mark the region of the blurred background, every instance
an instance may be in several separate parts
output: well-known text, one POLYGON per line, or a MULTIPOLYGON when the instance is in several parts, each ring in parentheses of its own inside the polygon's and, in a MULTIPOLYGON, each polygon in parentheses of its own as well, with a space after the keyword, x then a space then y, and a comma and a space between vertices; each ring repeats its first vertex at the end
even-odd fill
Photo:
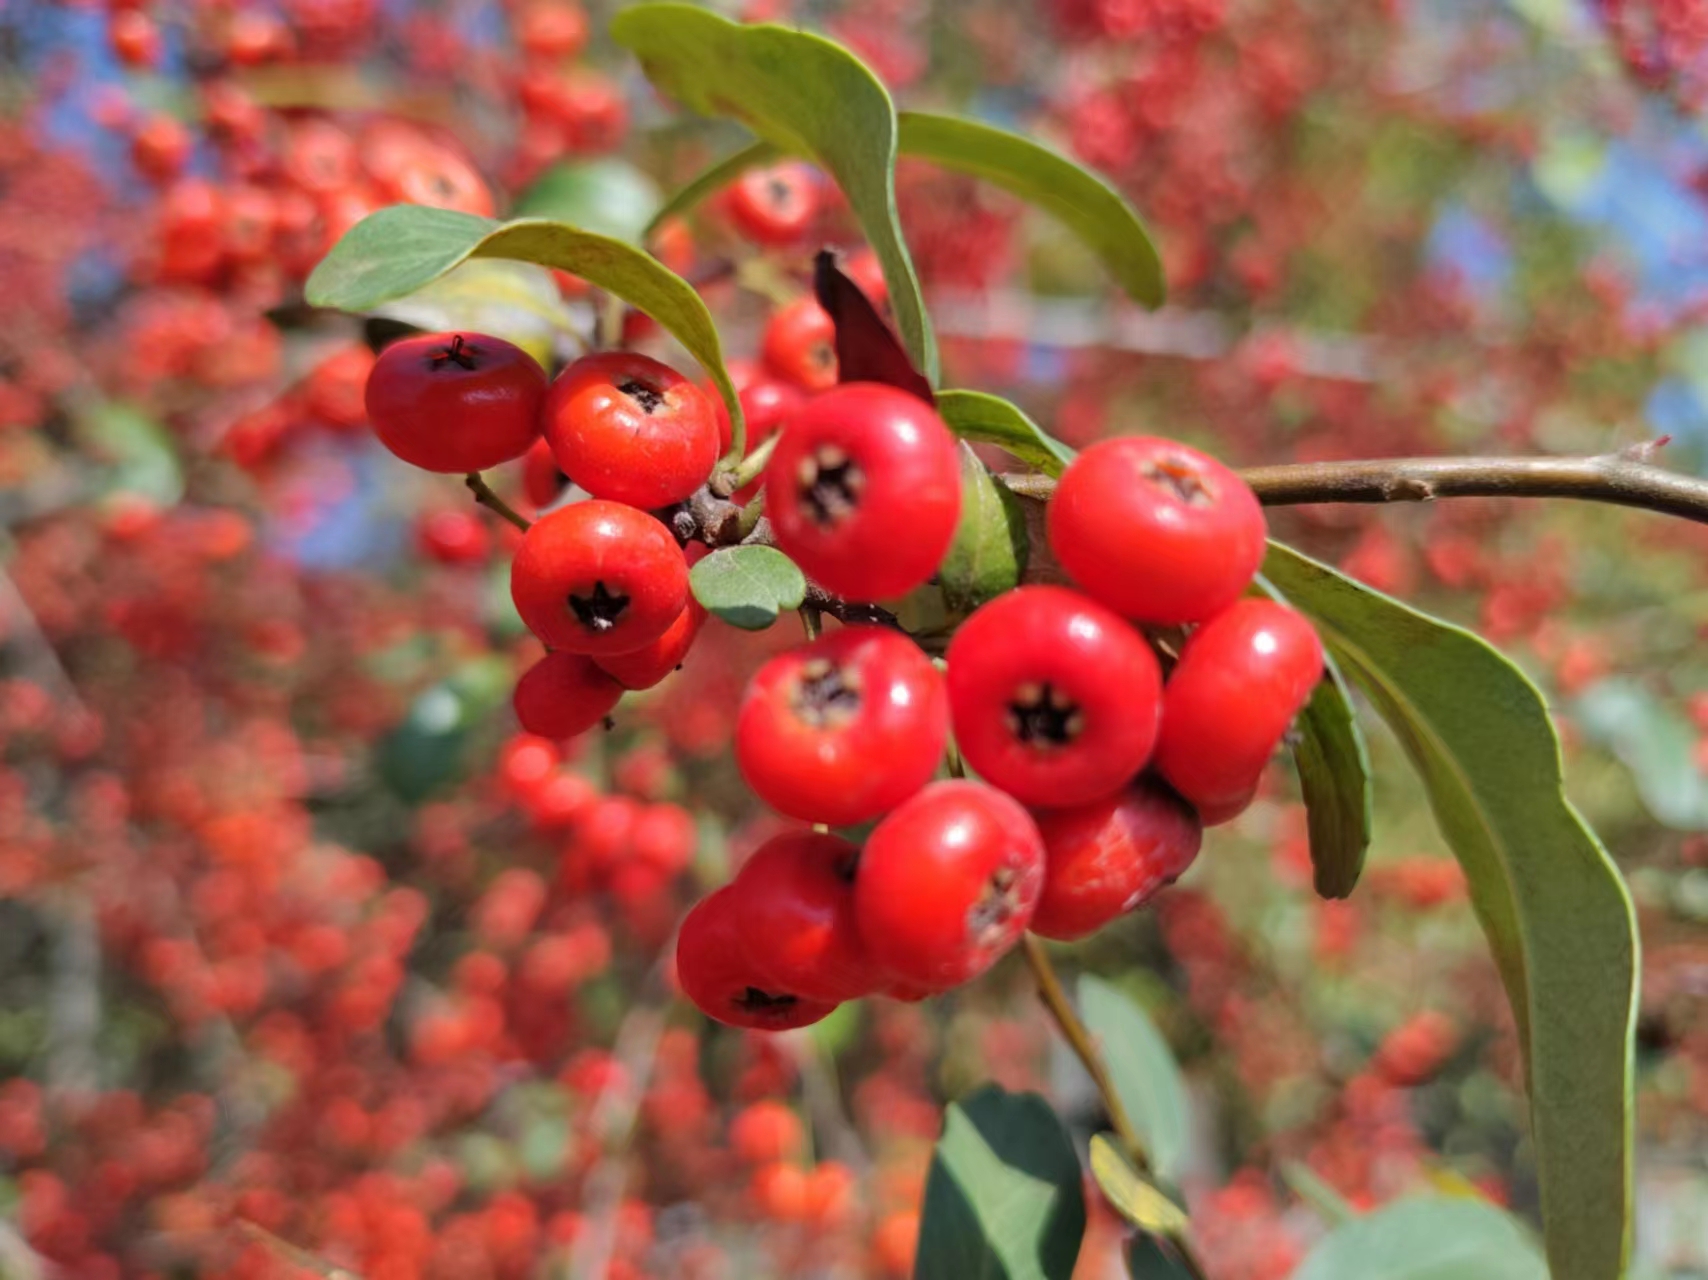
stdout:
MULTIPOLYGON (((732 713, 748 671, 800 635, 792 619, 757 637, 710 623, 684 669, 571 750, 518 735, 507 701, 514 675, 537 655, 507 598, 512 530, 477 510, 457 480, 413 473, 370 440, 360 399, 373 345, 402 324, 497 331, 549 359, 575 352, 601 308, 579 282, 528 266, 475 263, 367 324, 303 305, 305 273, 361 215, 396 201, 547 215, 634 238, 668 190, 743 143, 739 129, 675 115, 602 34, 613 5, 459 0, 0 0, 0 1236, 1 1276, 904 1277, 925 1173, 943 1102, 988 1079, 1046 1091, 1085 1137, 1097 1105, 1012 962, 972 987, 919 1006, 869 1000, 806 1032, 764 1039, 714 1027, 671 999, 664 949, 680 911, 778 825, 744 793, 729 753, 732 713)), ((1669 435, 1662 462, 1708 475, 1708 0, 851 0, 756 3, 738 15, 800 24, 847 42, 907 105, 965 113, 1049 140, 1117 183, 1152 225, 1172 299, 1153 314, 1122 303, 1058 226, 975 182, 904 162, 901 213, 943 336, 948 383, 1009 394, 1070 444, 1139 430, 1184 438, 1239 463, 1429 453, 1598 453, 1669 435)), ((1140 1000, 1168 1049, 1152 1073, 1179 1124, 1169 1150, 1215 1280, 1282 1280, 1322 1232, 1325 1188, 1362 1207, 1425 1187, 1536 1211, 1514 1029, 1462 887, 1397 746, 1372 724, 1378 819, 1370 869, 1350 902, 1315 899, 1293 774, 1278 764, 1261 799, 1159 903, 1060 958, 1140 1000)), ((1708 529, 1615 508, 1481 501, 1276 512, 1276 532, 1369 583, 1476 628, 1531 672, 1558 714, 1571 790, 1631 881, 1642 927, 1637 1278, 1708 1277, 1708 529)), ((823 242, 858 249, 850 218, 829 188, 797 246, 754 246, 717 199, 665 230, 656 252, 702 287, 734 355, 751 360, 823 242)), ((1120 1227, 1095 1198, 1082 1275, 1120 1276, 1120 1227)), ((516 465, 490 479, 523 510, 553 498, 552 479, 516 465)), ((643 317, 624 335, 670 357, 643 317)))

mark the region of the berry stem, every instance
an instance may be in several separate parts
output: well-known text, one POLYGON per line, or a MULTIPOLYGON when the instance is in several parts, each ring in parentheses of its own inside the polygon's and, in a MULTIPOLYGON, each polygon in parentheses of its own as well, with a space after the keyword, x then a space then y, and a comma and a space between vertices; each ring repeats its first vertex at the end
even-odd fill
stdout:
POLYGON ((518 513, 500 498, 488 485, 479 472, 469 472, 465 479, 467 486, 473 494, 477 504, 486 507, 525 533, 531 526, 531 522, 518 513))
POLYGON ((719 472, 712 481, 712 489, 719 497, 728 497, 754 480, 762 473, 781 437, 781 432, 772 435, 762 442, 733 467, 719 472))

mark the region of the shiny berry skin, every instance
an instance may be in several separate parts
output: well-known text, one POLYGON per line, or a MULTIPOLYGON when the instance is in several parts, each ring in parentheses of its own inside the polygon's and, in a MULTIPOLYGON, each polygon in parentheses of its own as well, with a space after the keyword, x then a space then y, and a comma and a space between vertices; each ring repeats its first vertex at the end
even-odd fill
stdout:
POLYGON ((744 955, 747 938, 740 916, 739 898, 732 884, 718 890, 699 902, 684 918, 678 934, 676 953, 677 982, 685 995, 708 1016, 731 1026, 779 1032, 819 1021, 835 1009, 835 1003, 808 1000, 796 994, 766 987, 766 981, 744 955))
POLYGON ((855 883, 855 912, 869 955, 897 990, 946 990, 980 975, 1017 942, 1031 921, 1045 876, 1044 843, 1032 818, 1016 800, 981 783, 957 780, 934 783, 894 810, 873 829, 863 849, 855 883))
POLYGON ((907 636, 878 626, 849 626, 769 660, 752 678, 738 711, 735 740, 737 762, 750 787, 765 802, 790 817, 833 825, 849 825, 880 816, 924 787, 935 773, 947 742, 949 716, 942 678, 927 656, 907 636))
MULTIPOLYGON (((654 687, 682 665, 709 613, 691 593, 683 610, 659 638, 631 652, 604 656, 594 659, 600 667, 626 689, 642 690, 654 687)), ((690 568, 710 551, 704 544, 692 543, 683 549, 685 562, 690 568)))
POLYGON ((1116 791, 1148 762, 1157 737, 1162 695, 1160 667, 1146 639, 1120 616, 1080 593, 1058 586, 1029 586, 1013 590, 980 607, 959 629, 947 650, 949 696, 956 741, 967 764, 985 780, 1031 806, 1080 805, 1116 791))
POLYGON ((576 737, 602 722, 616 706, 625 689, 584 655, 553 651, 537 662, 519 678, 512 701, 518 721, 525 732, 545 739, 560 740, 576 737))
POLYGON ((1082 452, 1063 473, 1047 510, 1049 545, 1064 569, 1085 591, 1119 613, 1142 622, 1169 625, 1203 621, 1233 603, 1250 584, 1265 554, 1266 521, 1256 497, 1240 477, 1215 459, 1182 444, 1149 436, 1102 440, 1082 452))
POLYGON ((670 367, 633 352, 609 351, 586 356, 565 369, 553 383, 543 414, 543 430, 561 470, 592 496, 647 509, 664 507, 687 498, 707 480, 720 454, 717 417, 704 391, 670 367))
POLYGON ((534 442, 523 459, 523 489, 528 501, 538 510, 555 503, 569 483, 568 477, 561 471, 547 441, 542 437, 534 442))
POLYGON ((787 162, 782 164, 746 171, 729 189, 724 203, 732 223, 743 236, 756 245, 782 247, 798 243, 810 228, 821 204, 812 169, 802 163, 787 162))
POLYGON ((883 981, 868 958, 854 918, 854 885, 860 853, 858 846, 832 835, 793 831, 770 839, 750 856, 734 881, 749 958, 772 985, 811 999, 838 1002, 871 994, 883 981))
POLYGON ((1151 779, 1140 779, 1127 789, 1079 807, 1035 811, 1033 815, 1044 842, 1046 857, 1045 883, 1029 929, 1038 935, 1067 942, 1089 936, 1111 921, 1143 904, 1187 869, 1199 851, 1203 830, 1198 816, 1168 788, 1151 779))
POLYGON ((764 473, 768 513, 778 547, 795 560, 809 577, 831 592, 852 600, 871 601, 903 595, 927 581, 936 571, 953 538, 961 507, 960 462, 955 440, 935 411, 916 397, 887 385, 846 384, 813 399, 788 420, 764 473))
POLYGON ((544 369, 525 351, 503 340, 482 335, 455 333, 417 336, 398 341, 381 352, 368 377, 365 395, 366 414, 382 444, 400 459, 427 470, 444 473, 467 473, 487 469, 522 456, 539 436, 540 410, 549 384, 544 369))
POLYGON ((1225 821, 1242 809, 1290 725, 1311 697, 1324 669, 1323 649, 1315 630, 1303 615, 1284 605, 1264 599, 1244 599, 1202 625, 1188 639, 1164 690, 1162 726, 1154 766, 1177 791, 1204 814, 1206 822, 1225 821))
POLYGON ((592 500, 561 507, 536 520, 524 537, 512 565, 511 596, 526 626, 550 648, 599 656, 635 651, 662 636, 683 610, 689 595, 687 566, 680 548, 666 528, 646 513, 622 504, 592 500))
POLYGON ((829 314, 811 297, 803 297, 778 309, 769 320, 761 340, 761 358, 765 368, 775 377, 806 392, 826 392, 837 384, 838 370, 835 348, 835 326, 829 314))
MULTIPOLYGON (((747 447, 751 448, 774 433, 793 412, 805 403, 806 395, 799 388, 778 379, 753 362, 739 359, 727 362, 726 368, 740 400, 746 425, 747 447)), ((702 387, 711 403, 719 424, 721 453, 729 449, 732 442, 732 429, 727 410, 720 395, 708 385, 702 387)))

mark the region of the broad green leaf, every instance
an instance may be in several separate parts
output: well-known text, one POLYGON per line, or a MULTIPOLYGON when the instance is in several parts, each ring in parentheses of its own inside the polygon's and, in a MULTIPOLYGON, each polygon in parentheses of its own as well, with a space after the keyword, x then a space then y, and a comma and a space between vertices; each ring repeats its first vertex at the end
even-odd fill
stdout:
POLYGON ((1108 1135, 1100 1133, 1092 1136, 1089 1147, 1090 1166, 1093 1176, 1111 1207, 1134 1227, 1158 1235, 1171 1235, 1186 1229, 1189 1221, 1185 1212, 1167 1196, 1141 1175, 1108 1135))
POLYGON ((527 263, 490 260, 466 261, 411 294, 374 308, 371 314, 398 321, 429 332, 465 330, 494 335, 522 347, 543 364, 549 363, 556 335, 571 329, 570 318, 556 283, 544 269, 527 263))
POLYGON ((517 217, 545 218, 570 224, 582 229, 638 245, 663 199, 657 183, 633 164, 614 157, 554 164, 538 177, 517 200, 512 214, 517 217))
POLYGON ((737 430, 736 449, 740 448, 743 419, 739 399, 723 363, 720 340, 709 311, 693 287, 644 252, 617 239, 556 222, 528 218, 503 224, 460 212, 413 206, 392 206, 368 216, 346 233, 311 274, 304 290, 310 304, 361 313, 416 292, 468 259, 510 259, 565 270, 620 298, 655 319, 706 369, 719 389, 737 430))
POLYGON ((699 114, 734 118, 777 147, 812 160, 835 178, 883 268, 897 325, 916 365, 934 385, 939 377, 937 351, 915 271, 900 231, 895 195, 897 128, 894 106, 881 82, 851 53, 827 39, 777 25, 740 25, 696 6, 671 3, 646 3, 627 8, 612 19, 612 36, 639 58, 650 80, 699 114))
POLYGON ((1145 1011, 1121 991, 1095 975, 1082 974, 1076 990, 1085 1024, 1100 1045, 1117 1094, 1139 1134, 1156 1175, 1167 1182, 1177 1182, 1187 1150, 1189 1113, 1185 1084, 1169 1046, 1145 1011))
POLYGON ((955 535, 937 573, 945 600, 951 609, 966 612, 1018 585, 1027 561, 1029 542, 1024 513, 1016 496, 996 480, 964 441, 960 446, 962 474, 962 508, 955 535))
POLYGON ((1486 1201, 1435 1197, 1420 1197, 1399 1201, 1339 1226, 1312 1249, 1290 1280, 1549 1280, 1549 1270, 1515 1219, 1486 1201))
POLYGON ((1192 1274, 1158 1240, 1140 1233, 1129 1241, 1127 1251, 1127 1269, 1131 1280, 1194 1280, 1192 1274))
POLYGON ((109 492, 135 495, 161 507, 177 504, 183 493, 183 471, 170 435, 155 419, 132 404, 102 400, 80 414, 76 423, 78 436, 93 455, 113 465, 104 485, 109 492))
POLYGON ((949 1108, 927 1180, 913 1280, 1070 1280, 1078 1256, 1086 1222, 1081 1170, 1070 1140, 1058 1117, 1037 1094, 1012 1094, 988 1085, 949 1108))
POLYGON ((762 630, 773 624, 781 612, 798 607, 805 597, 806 581, 799 568, 782 552, 769 546, 751 545, 718 549, 698 562, 690 573, 690 585, 697 600, 710 612, 729 623, 745 630, 762 630))
POLYGON ((1546 1241, 1555 1280, 1617 1280, 1627 1252, 1632 1210, 1632 1075, 1637 939, 1630 900, 1613 862, 1563 793, 1559 746, 1540 693, 1518 669, 1478 636, 1419 613, 1283 546, 1271 546, 1264 575, 1313 619, 1340 665, 1388 722, 1423 779, 1438 826, 1466 872, 1471 897, 1512 1005, 1524 1052, 1546 1241))
POLYGON ((1307 1165, 1298 1161, 1286 1161, 1281 1167, 1282 1177, 1299 1197, 1313 1208, 1324 1221, 1333 1228, 1358 1217, 1357 1210, 1336 1190, 1307 1165))
POLYGON ((732 183, 750 169, 770 164, 782 158, 785 153, 771 142, 761 140, 748 145, 703 171, 678 190, 659 208, 645 228, 642 238, 648 240, 667 222, 688 212, 732 183))
POLYGON ((1708 830, 1708 781, 1695 763, 1696 733, 1683 715, 1630 677, 1616 676, 1599 681, 1578 698, 1572 708, 1574 720, 1591 739, 1609 749, 1630 771, 1643 804, 1660 823, 1681 830, 1708 830))
POLYGON ((1074 456, 1074 451, 1049 435, 1014 405, 996 396, 969 390, 943 390, 937 394, 937 409, 947 425, 964 439, 997 445, 1020 460, 1051 476, 1059 476, 1074 456))
POLYGON ((1365 739, 1358 724, 1341 673, 1331 657, 1326 665, 1326 674, 1298 721, 1299 740, 1293 751, 1306 811, 1315 890, 1323 898, 1347 898, 1357 883, 1371 838, 1372 800, 1370 765, 1365 739))

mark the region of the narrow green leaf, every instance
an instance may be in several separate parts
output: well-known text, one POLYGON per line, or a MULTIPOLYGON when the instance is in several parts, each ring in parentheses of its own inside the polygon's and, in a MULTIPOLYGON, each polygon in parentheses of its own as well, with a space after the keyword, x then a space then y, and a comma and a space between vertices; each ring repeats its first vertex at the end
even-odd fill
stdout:
POLYGON ((649 240, 662 226, 673 218, 682 216, 732 183, 750 169, 770 164, 782 158, 785 153, 771 142, 759 140, 713 164, 671 195, 652 217, 642 235, 643 242, 649 240))
POLYGON ((1285 1161, 1280 1168, 1282 1177, 1299 1197, 1313 1208, 1329 1226, 1338 1226, 1358 1216, 1357 1210, 1307 1165, 1298 1161, 1285 1161))
POLYGON ((1029 554, 1029 537, 1019 499, 992 476, 968 445, 961 443, 962 503, 959 525, 938 574, 945 601, 951 609, 968 613, 981 604, 1018 585, 1029 554))
POLYGON ((806 581, 799 568, 785 554, 769 546, 753 545, 722 548, 701 559, 690 572, 690 584, 695 597, 707 610, 734 626, 747 630, 762 630, 773 624, 781 612, 798 607, 805 597, 806 581))
POLYGON ((1708 780, 1695 763, 1696 732, 1683 715, 1631 678, 1617 675, 1600 681, 1585 691, 1572 705, 1574 720, 1592 740, 1609 749, 1631 773, 1644 806, 1659 822, 1679 830, 1708 830, 1708 780))
POLYGON ((851 53, 829 40, 777 25, 740 25, 694 5, 649 2, 626 8, 611 21, 612 36, 640 59, 650 80, 699 114, 734 118, 782 150, 812 159, 836 179, 883 268, 897 325, 918 369, 935 385, 939 376, 937 350, 915 272, 900 230, 895 195, 897 128, 894 107, 882 83, 851 53))
POLYGON ((548 363, 556 336, 570 328, 570 317, 555 282, 544 269, 527 263, 490 260, 466 261, 411 294, 373 308, 371 314, 401 322, 427 332, 462 330, 494 335, 522 347, 543 364, 548 363))
POLYGON ((1134 1227, 1158 1235, 1169 1235, 1186 1229, 1189 1220, 1184 1210, 1140 1174, 1107 1134, 1092 1135, 1089 1146, 1090 1165, 1093 1176, 1111 1207, 1134 1227))
POLYGON ((720 340, 708 308, 693 287, 644 252, 617 239, 547 220, 525 219, 502 224, 472 215, 417 206, 392 206, 368 216, 344 235, 310 276, 304 292, 312 305, 363 313, 420 290, 466 260, 488 258, 521 261, 565 270, 620 298, 655 319, 703 366, 719 389, 735 425, 739 449, 743 419, 739 399, 723 363, 720 340))
POLYGON ((1290 1280, 1549 1280, 1549 1270, 1515 1219, 1486 1201, 1436 1197, 1421 1197, 1401 1200, 1339 1226, 1315 1246, 1290 1280))
POLYGON ((1051 476, 1059 476, 1075 455, 1072 449, 1052 437, 1013 404, 996 396, 970 390, 943 390, 937 394, 937 409, 947 425, 964 439, 997 445, 1020 460, 1051 476))
POLYGON ((1293 751, 1306 810, 1315 891, 1324 898, 1348 898, 1357 882, 1371 838, 1373 798, 1367 746, 1349 699, 1349 694, 1337 664, 1330 657, 1323 679, 1298 721, 1299 740, 1293 751))
POLYGON ((1541 695, 1521 672, 1481 638, 1409 608, 1285 547, 1272 545, 1263 572, 1294 604, 1311 615, 1342 668, 1390 725, 1421 775, 1441 832, 1466 871, 1471 897, 1505 985, 1524 1048, 1547 1248, 1555 1280, 1617 1280, 1626 1257, 1632 1212, 1632 1073, 1637 941, 1630 899, 1609 855, 1564 796, 1559 747, 1541 695))
POLYGON ((944 1133, 936 1147, 926 1186, 913 1280, 1070 1280, 1078 1256, 1086 1223, 1081 1170, 1070 1139, 1057 1116, 1037 1094, 1012 1094, 988 1085, 947 1109, 944 1133))
POLYGON ((1100 1043, 1116 1091, 1143 1143, 1155 1173, 1166 1182, 1177 1182, 1187 1150, 1189 1109, 1184 1081, 1169 1046, 1146 1012, 1117 988, 1095 975, 1081 975, 1076 992, 1086 1026, 1100 1043))
POLYGON ((662 201, 662 193, 654 179, 627 161, 613 157, 554 164, 538 177, 516 201, 513 216, 550 219, 639 245, 662 201))

